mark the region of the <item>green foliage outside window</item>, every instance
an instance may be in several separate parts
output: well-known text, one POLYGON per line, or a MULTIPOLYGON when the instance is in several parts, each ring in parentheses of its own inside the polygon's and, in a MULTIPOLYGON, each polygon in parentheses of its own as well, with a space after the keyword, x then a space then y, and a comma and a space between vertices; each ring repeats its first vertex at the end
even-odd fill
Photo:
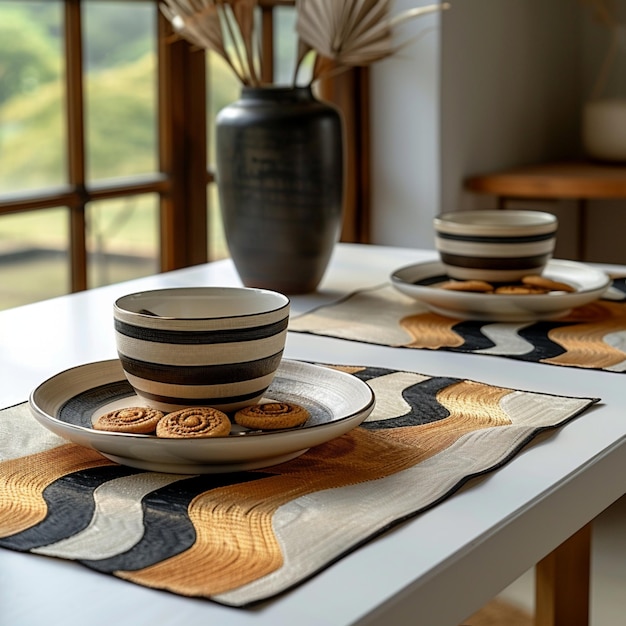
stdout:
MULTIPOLYGON (((126 2, 98 0, 83 0, 83 10, 87 161, 87 181, 93 181, 153 172, 157 168, 156 73, 156 13, 154 1, 126 2)), ((63 18, 63 2, 59 0, 0 0, 0 195, 55 187, 67 183, 63 18)), ((25 280, 23 270, 12 262, 7 253, 14 250, 34 251, 36 258, 45 247, 61 263, 66 264, 67 226, 62 210, 42 211, 0 217, 0 308, 21 304, 17 291, 10 302, 7 298, 14 282, 20 293, 23 287, 32 285, 34 292, 25 296, 24 302, 62 293, 70 287, 62 283, 51 292, 37 293, 37 280, 25 280)), ((145 250, 156 258, 154 231, 155 199, 138 197, 132 201, 113 201, 91 206, 89 213, 89 240, 105 247, 94 250, 94 256, 105 260, 107 254, 126 249, 145 250), (128 224, 123 233, 111 236, 111 224, 128 224)), ((208 116, 210 138, 212 121, 219 110, 239 96, 239 86, 221 59, 210 54, 208 116)), ((214 190, 209 190, 211 201, 210 221, 212 254, 219 257, 226 254, 214 190)), ((280 40, 292 41, 293 12, 281 9, 277 14, 277 33, 280 40)), ((284 57, 291 58, 291 50, 277 42, 277 70, 288 75, 284 57)), ((208 158, 212 161, 213 150, 210 142, 208 158)))

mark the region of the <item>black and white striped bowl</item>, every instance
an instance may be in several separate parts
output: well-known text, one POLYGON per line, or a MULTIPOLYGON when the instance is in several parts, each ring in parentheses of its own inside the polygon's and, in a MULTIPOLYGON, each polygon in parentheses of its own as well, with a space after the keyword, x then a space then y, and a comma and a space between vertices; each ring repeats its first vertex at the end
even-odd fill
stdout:
POLYGON ((212 406, 228 412, 257 402, 271 383, 282 358, 286 338, 290 306, 288 297, 280 293, 262 289, 218 287, 197 287, 163 289, 131 294, 119 298, 114 304, 114 320, 117 351, 126 377, 137 393, 148 405, 167 411, 190 406, 212 406))
POLYGON ((556 241, 558 222, 556 216, 545 212, 530 210, 467 210, 440 214, 434 218, 435 244, 448 275, 452 278, 462 280, 478 279, 493 282, 513 282, 527 275, 540 274, 552 257, 556 241))

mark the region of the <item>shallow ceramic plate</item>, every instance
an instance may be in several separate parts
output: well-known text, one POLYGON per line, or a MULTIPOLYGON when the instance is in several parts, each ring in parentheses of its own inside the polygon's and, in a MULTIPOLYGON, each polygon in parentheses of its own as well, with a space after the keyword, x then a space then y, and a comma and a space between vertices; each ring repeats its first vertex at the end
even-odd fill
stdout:
POLYGON ((375 401, 371 388, 355 376, 321 366, 285 360, 281 364, 273 382, 265 395, 266 399, 296 403, 306 407, 312 415, 304 425, 295 429, 269 432, 251 431, 235 426, 229 437, 192 439, 160 439, 155 436, 97 431, 91 427, 99 415, 118 408, 142 405, 141 401, 126 381, 119 361, 115 359, 92 363, 64 371, 45 381, 32 392, 29 400, 32 412, 38 421, 55 433, 73 442, 96 450, 108 458, 122 464, 146 470, 185 474, 214 473, 255 469, 269 466, 295 458, 310 448, 342 435, 360 424, 372 411, 375 401))
POLYGON ((558 281, 568 283, 577 290, 573 292, 553 292, 546 294, 534 295, 530 294, 518 295, 486 294, 443 290, 435 285, 448 280, 441 262, 429 262, 403 267, 392 273, 391 278, 392 283, 397 289, 421 302, 432 311, 449 317, 490 321, 534 321, 559 318, 565 315, 573 308, 589 303, 601 297, 610 284, 610 279, 604 272, 581 263, 562 260, 550 260, 543 275, 558 281))

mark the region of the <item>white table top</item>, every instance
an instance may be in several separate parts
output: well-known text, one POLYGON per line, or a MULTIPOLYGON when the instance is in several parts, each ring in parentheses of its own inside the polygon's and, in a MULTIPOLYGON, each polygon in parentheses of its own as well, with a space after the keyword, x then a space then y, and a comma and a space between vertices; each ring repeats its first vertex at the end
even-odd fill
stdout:
MULTIPOLYGON (((184 624, 188 626, 308 625, 381 624, 431 626, 455 626, 626 492, 626 418, 623 374, 536 364, 495 357, 422 350, 397 349, 292 333, 287 342, 285 357, 333 363, 362 364, 412 370, 427 374, 470 378, 491 384, 564 395, 601 397, 602 402, 559 430, 537 439, 500 470, 474 481, 436 507, 377 538, 282 597, 252 609, 236 609, 140 587, 67 561, 0 549, 0 625, 23 626, 63 623, 67 626, 115 624, 121 626, 184 624)), ((241 284, 229 260, 123 283, 0 312, 0 407, 23 402, 34 386, 67 367, 116 356, 112 324, 112 300, 128 292, 160 287, 241 284)), ((340 244, 317 294, 291 298, 293 315, 358 289, 386 282, 391 271, 403 265, 435 258, 435 252, 385 247, 340 244)))

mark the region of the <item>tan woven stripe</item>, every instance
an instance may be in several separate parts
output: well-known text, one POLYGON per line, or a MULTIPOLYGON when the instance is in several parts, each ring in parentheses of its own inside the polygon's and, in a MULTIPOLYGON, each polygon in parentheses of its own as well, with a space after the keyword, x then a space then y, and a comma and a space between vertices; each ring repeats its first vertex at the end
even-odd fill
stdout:
POLYGON ((368 369, 364 366, 357 366, 337 365, 328 366, 327 367, 348 373, 353 374, 357 374, 355 373, 368 369))
POLYGON ((186 595, 210 595, 222 593, 251 582, 280 568, 283 562, 279 547, 272 530, 272 518, 276 509, 285 503, 311 492, 378 479, 411 467, 447 447, 462 435, 477 428, 501 425, 511 423, 499 406, 500 398, 511 391, 463 381, 446 389, 438 397, 452 414, 436 424, 371 432, 364 429, 356 429, 344 436, 314 448, 298 459, 273 468, 281 474, 255 482, 221 488, 201 495, 190 504, 189 514, 197 533, 196 543, 186 552, 153 566, 133 572, 116 572, 121 577, 144 585, 165 588, 186 595))
POLYGON ((0 462, 0 537, 6 537, 22 531, 42 521, 47 513, 47 506, 42 496, 44 489, 54 481, 70 473, 84 469, 113 463, 94 451, 74 444, 67 444, 43 452, 16 459, 0 462))
POLYGON ((510 425, 511 421, 508 415, 501 407, 501 399, 509 394, 512 390, 470 381, 463 381, 440 390, 437 396, 437 400, 450 411, 452 415, 462 416, 465 420, 467 427, 471 430, 476 430, 483 427, 510 425))
POLYGON ((458 320, 449 319, 435 314, 425 313, 426 314, 414 315, 402 318, 399 322, 401 326, 413 339, 406 347, 415 348, 438 349, 444 347, 456 347, 461 346, 464 342, 463 338, 452 330, 453 326, 458 323, 458 320))
POLYGON ((276 509, 283 504, 308 493, 378 478, 415 464, 413 459, 405 459, 405 444, 387 441, 376 433, 356 429, 346 435, 317 447, 295 460, 272 468, 281 474, 255 482, 220 488, 200 496, 190 505, 189 514, 197 533, 196 543, 187 551, 168 560, 147 568, 133 572, 116 572, 120 577, 149 586, 163 587, 184 595, 211 595, 221 593, 253 581, 278 569, 283 563, 282 555, 273 533, 271 520, 276 509))
POLYGON ((563 321, 577 322, 576 325, 559 327, 549 331, 548 335, 551 340, 561 345, 566 351, 563 355, 541 361, 549 364, 575 366, 593 368, 607 368, 625 360, 624 353, 604 342, 604 337, 610 333, 624 330, 624 304, 602 301, 575 310, 563 321))
POLYGON ((380 435, 406 445, 409 451, 413 449, 421 451, 413 464, 420 462, 442 451, 451 445, 464 434, 484 428, 510 425, 512 422, 500 405, 501 398, 511 393, 511 390, 488 386, 470 381, 463 381, 442 390, 437 394, 437 400, 450 411, 450 416, 445 419, 416 427, 399 428, 380 431, 380 435))

